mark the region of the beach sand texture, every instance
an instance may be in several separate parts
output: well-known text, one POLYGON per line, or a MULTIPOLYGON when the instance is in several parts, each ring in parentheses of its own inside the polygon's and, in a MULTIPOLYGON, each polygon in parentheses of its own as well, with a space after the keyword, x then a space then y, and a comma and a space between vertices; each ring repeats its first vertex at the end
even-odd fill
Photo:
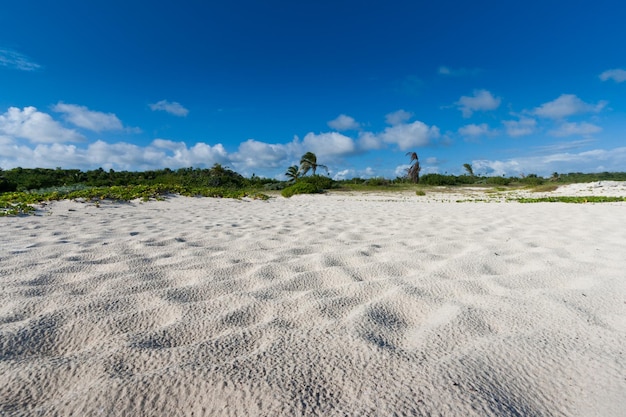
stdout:
POLYGON ((0 416, 592 416, 624 416, 626 398, 626 203, 585 204, 449 203, 414 195, 331 194, 259 201, 175 197, 159 202, 90 204, 66 201, 51 203, 36 216, 0 219, 0 416))

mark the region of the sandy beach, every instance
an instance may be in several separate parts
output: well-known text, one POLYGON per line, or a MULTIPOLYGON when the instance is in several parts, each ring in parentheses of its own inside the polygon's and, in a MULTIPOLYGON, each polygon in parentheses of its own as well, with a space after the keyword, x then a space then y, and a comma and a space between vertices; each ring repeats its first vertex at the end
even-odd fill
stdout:
MULTIPOLYGON (((173 197, 163 201, 94 204, 69 201, 52 202, 32 216, 0 219, 0 416, 624 416, 626 401, 626 203, 578 204, 465 201, 485 192, 472 189, 460 195, 445 193, 337 193, 273 198, 268 201, 173 197)), ((545 195, 626 195, 624 184, 608 183, 565 186, 545 195)))

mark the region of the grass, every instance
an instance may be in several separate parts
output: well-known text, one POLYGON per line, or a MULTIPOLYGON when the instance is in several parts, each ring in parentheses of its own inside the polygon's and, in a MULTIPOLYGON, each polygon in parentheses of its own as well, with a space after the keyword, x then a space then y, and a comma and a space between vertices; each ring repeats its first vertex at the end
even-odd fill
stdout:
MULTIPOLYGON (((0 216, 14 216, 34 214, 35 210, 33 205, 49 201, 68 199, 89 201, 98 207, 101 200, 128 201, 139 199, 143 201, 156 200, 163 200, 169 195, 195 196, 240 199, 246 197, 255 199, 268 200, 269 196, 254 189, 239 189, 196 187, 158 184, 156 185, 143 185, 100 187, 65 187, 51 188, 26 192, 12 192, 0 194, 0 216)), ((345 184, 333 191, 378 192, 413 192, 418 196, 424 196, 427 192, 446 193, 453 193, 464 190, 465 186, 427 186, 404 183, 392 184, 345 184)), ((566 203, 588 203, 621 202, 626 201, 626 197, 588 196, 575 197, 571 196, 559 196, 532 198, 509 196, 505 201, 517 201, 521 203, 559 202, 566 203)), ((528 189, 528 187, 507 186, 480 186, 472 185, 472 188, 481 188, 487 198, 472 198, 465 200, 457 200, 457 202, 480 201, 488 202, 490 197, 494 197, 502 192, 528 189)), ((308 193, 313 192, 311 185, 303 182, 285 189, 287 196, 300 193, 308 193)), ((559 187, 555 184, 544 184, 530 188, 531 192, 551 192, 559 187)))
POLYGON ((533 203, 550 202, 573 203, 594 203, 617 202, 622 202, 626 201, 626 197, 593 196, 552 196, 554 197, 531 198, 518 198, 517 201, 521 203, 533 203))
POLYGON ((553 184, 544 184, 531 187, 530 191, 533 192, 550 192, 554 191, 558 189, 559 185, 555 184, 551 183, 553 184))
POLYGON ((240 199, 246 197, 257 199, 266 200, 270 197, 255 190, 234 190, 222 188, 211 188, 189 187, 177 185, 168 185, 158 184, 153 185, 116 186, 84 188, 76 190, 68 190, 61 188, 27 192, 13 192, 0 194, 0 216, 12 216, 24 214, 33 214, 35 210, 31 205, 43 202, 67 199, 72 200, 80 199, 90 201, 98 205, 100 200, 129 201, 139 199, 143 201, 156 200, 162 200, 168 195, 196 196, 240 199))

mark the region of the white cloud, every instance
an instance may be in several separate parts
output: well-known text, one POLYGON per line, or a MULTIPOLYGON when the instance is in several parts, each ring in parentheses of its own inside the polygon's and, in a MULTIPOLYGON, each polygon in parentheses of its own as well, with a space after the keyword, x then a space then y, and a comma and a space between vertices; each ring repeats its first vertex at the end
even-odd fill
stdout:
POLYGON ((337 132, 331 132, 329 133, 323 133, 319 134, 309 133, 303 138, 302 144, 303 148, 314 153, 318 156, 342 156, 351 154, 355 152, 356 148, 354 140, 337 132))
POLYGON ((577 114, 601 111, 606 105, 607 101, 601 101, 596 104, 585 103, 575 95, 571 94, 563 94, 556 99, 550 102, 545 103, 533 110, 532 113, 538 116, 553 119, 560 119, 577 114))
POLYGON ((0 140, 0 166, 7 169, 19 166, 26 168, 45 167, 55 167, 74 168, 86 170, 101 166, 105 169, 126 170, 142 170, 159 169, 164 167, 177 168, 194 166, 199 167, 208 167, 216 163, 223 163, 228 162, 228 155, 221 143, 213 146, 203 143, 197 143, 190 147, 181 142, 175 142, 163 139, 157 139, 145 147, 123 142, 109 143, 99 140, 84 147, 67 144, 38 144, 33 147, 15 140, 5 141, 0 140))
POLYGON ((600 132, 602 130, 599 126, 585 122, 580 123, 565 123, 561 124, 558 128, 550 131, 549 133, 554 136, 560 137, 576 135, 580 135, 587 136, 596 133, 600 132))
POLYGON ((65 128, 56 121, 47 113, 40 112, 34 107, 30 106, 21 110, 15 107, 10 107, 4 114, 0 115, 0 133, 4 134, 10 137, 26 139, 35 143, 50 143, 79 142, 85 139, 83 136, 74 130, 65 128))
POLYGON ((407 171, 410 166, 409 164, 402 164, 395 167, 394 174, 396 177, 404 177, 407 175, 407 171))
POLYGON ((295 158, 298 153, 299 147, 299 143, 293 142, 286 144, 270 144, 251 139, 239 144, 238 151, 229 157, 237 168, 243 170, 257 168, 274 168, 289 165, 289 160, 295 158))
POLYGON ((358 143, 359 149, 364 150, 374 150, 381 149, 384 145, 381 137, 371 132, 363 132, 359 134, 358 143))
POLYGON ((115 114, 99 112, 90 110, 86 107, 73 104, 67 104, 60 102, 53 107, 53 111, 63 113, 66 121, 75 125, 92 131, 99 132, 109 130, 122 130, 123 128, 122 122, 119 120, 115 114))
POLYGON ((190 111, 177 102, 170 102, 166 100, 161 100, 156 103, 150 104, 149 103, 149 107, 154 111, 164 111, 168 113, 176 116, 183 117, 187 116, 190 111))
POLYGON ((475 111, 483 111, 494 110, 498 108, 501 102, 500 97, 494 97, 488 90, 475 90, 472 96, 462 96, 455 104, 461 111, 464 118, 470 118, 475 111))
POLYGON ((352 169, 347 169, 337 172, 333 177, 333 179, 338 181, 347 179, 348 178, 354 178, 355 176, 355 171, 352 169))
POLYGON ((340 114, 337 118, 333 120, 328 122, 328 126, 336 130, 340 131, 353 130, 357 130, 360 128, 360 124, 356 122, 353 118, 344 114, 340 114))
POLYGON ((535 119, 529 118, 522 118, 519 120, 509 120, 501 122, 505 125, 507 134, 512 137, 516 137, 528 135, 534 133, 536 128, 537 123, 535 119))
POLYGON ((0 48, 0 66, 6 67, 23 71, 33 71, 37 70, 42 67, 26 56, 18 52, 8 49, 0 48))
POLYGON ((380 134, 381 139, 387 143, 395 144, 402 150, 428 145, 431 141, 440 137, 440 132, 438 127, 434 126, 430 127, 421 121, 416 121, 409 124, 402 124, 386 128, 383 133, 380 134))
POLYGON ((402 109, 401 109, 394 112, 390 113, 385 116, 386 120, 386 123, 392 125, 396 125, 407 122, 409 120, 413 117, 413 113, 408 112, 402 109))
POLYGON ((467 137, 471 137, 486 136, 492 134, 492 132, 487 124, 485 123, 479 125, 473 124, 466 125, 458 129, 458 132, 462 135, 467 137))
POLYGON ((604 72, 600 74, 599 78, 603 81, 612 80, 616 82, 616 83, 620 83, 626 81, 626 70, 622 69, 612 69, 610 70, 604 71, 604 72))

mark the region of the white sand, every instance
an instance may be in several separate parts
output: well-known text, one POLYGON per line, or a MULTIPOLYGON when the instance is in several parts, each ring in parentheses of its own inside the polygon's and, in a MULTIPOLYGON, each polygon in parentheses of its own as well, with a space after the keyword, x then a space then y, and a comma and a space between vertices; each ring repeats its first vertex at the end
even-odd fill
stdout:
POLYGON ((50 204, 33 217, 0 218, 0 415, 5 416, 349 416, 623 416, 626 403, 626 203, 583 204, 446 203, 443 196, 332 194, 257 201, 175 197, 163 202, 94 205, 67 201, 50 204))

